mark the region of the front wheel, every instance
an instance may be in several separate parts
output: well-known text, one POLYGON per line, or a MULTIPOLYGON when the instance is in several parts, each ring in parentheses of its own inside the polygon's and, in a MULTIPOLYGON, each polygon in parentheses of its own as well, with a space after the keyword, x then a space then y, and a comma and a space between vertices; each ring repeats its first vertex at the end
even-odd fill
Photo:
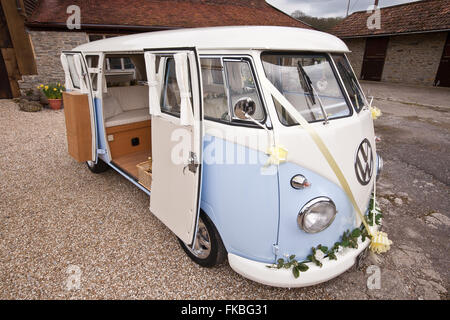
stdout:
POLYGON ((204 267, 211 267, 223 263, 226 258, 226 250, 218 232, 211 220, 202 212, 200 215, 198 223, 194 247, 192 248, 184 243, 181 239, 178 239, 182 248, 193 261, 204 267))
POLYGON ((109 167, 105 162, 100 159, 98 159, 97 163, 96 163, 92 161, 86 161, 86 163, 90 171, 97 174, 100 173, 104 172, 109 169, 109 167))

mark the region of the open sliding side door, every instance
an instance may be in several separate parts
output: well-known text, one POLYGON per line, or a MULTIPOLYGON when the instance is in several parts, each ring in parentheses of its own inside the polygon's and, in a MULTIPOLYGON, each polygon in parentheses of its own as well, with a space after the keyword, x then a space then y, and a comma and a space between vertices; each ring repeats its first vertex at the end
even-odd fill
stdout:
POLYGON ((66 91, 64 94, 64 102, 69 153, 78 161, 97 161, 97 134, 93 95, 88 67, 84 58, 81 52, 65 51, 61 55, 61 61, 65 74, 65 83, 66 91))
POLYGON ((203 134, 202 123, 202 107, 201 78, 199 58, 195 48, 172 48, 168 49, 146 49, 145 54, 150 106, 152 138, 152 179, 150 209, 166 226, 188 245, 192 244, 197 223, 199 211, 201 180, 202 138, 203 134))

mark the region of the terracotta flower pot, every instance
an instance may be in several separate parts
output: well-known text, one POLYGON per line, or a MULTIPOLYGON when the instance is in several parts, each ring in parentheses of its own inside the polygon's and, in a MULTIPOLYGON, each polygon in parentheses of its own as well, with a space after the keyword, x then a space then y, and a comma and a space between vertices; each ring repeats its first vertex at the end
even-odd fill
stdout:
POLYGON ((56 110, 57 110, 61 109, 62 101, 62 99, 48 99, 49 103, 51 109, 56 110))

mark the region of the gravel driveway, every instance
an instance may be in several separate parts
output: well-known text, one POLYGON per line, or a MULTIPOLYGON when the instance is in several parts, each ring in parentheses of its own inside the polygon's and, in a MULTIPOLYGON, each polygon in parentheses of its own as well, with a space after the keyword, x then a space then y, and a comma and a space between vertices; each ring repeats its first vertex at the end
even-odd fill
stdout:
MULTIPOLYGON (((193 263, 180 248, 175 236, 149 212, 149 197, 112 170, 100 175, 93 175, 85 165, 75 162, 67 153, 63 111, 51 111, 47 109, 37 113, 22 113, 11 100, 0 100, 0 185, 0 299, 269 299, 371 299, 382 298, 431 299, 448 298, 448 214, 442 211, 448 209, 448 185, 426 175, 417 178, 417 185, 444 193, 439 209, 440 216, 430 214, 437 210, 426 203, 427 198, 421 198, 420 212, 416 212, 411 180, 393 184, 398 170, 411 170, 388 154, 384 153, 387 169, 381 180, 382 207, 387 213, 385 217, 386 228, 395 243, 393 249, 376 262, 367 259, 366 266, 374 263, 381 268, 381 289, 368 289, 366 268, 351 270, 337 278, 318 286, 288 290, 264 286, 243 278, 231 270, 227 264, 211 269, 202 268, 193 263), (79 275, 80 282, 68 282, 74 274, 79 275), (410 194, 402 193, 404 185, 409 185, 410 194), (427 246, 423 244, 429 240, 435 244, 427 246)), ((380 149, 389 150, 382 145, 380 149)))

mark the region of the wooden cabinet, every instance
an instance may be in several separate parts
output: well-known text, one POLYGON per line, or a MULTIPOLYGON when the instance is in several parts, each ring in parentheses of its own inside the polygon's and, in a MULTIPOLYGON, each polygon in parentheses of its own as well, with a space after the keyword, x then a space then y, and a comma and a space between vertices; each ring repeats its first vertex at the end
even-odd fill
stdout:
POLYGON ((147 151, 151 154, 151 124, 150 120, 106 128, 106 132, 112 158, 114 160, 122 156, 138 152, 147 151))
POLYGON ((92 160, 92 141, 91 122, 88 95, 75 92, 64 92, 63 95, 65 118, 67 138, 68 147, 68 151, 71 156, 78 161, 81 162, 92 160))

